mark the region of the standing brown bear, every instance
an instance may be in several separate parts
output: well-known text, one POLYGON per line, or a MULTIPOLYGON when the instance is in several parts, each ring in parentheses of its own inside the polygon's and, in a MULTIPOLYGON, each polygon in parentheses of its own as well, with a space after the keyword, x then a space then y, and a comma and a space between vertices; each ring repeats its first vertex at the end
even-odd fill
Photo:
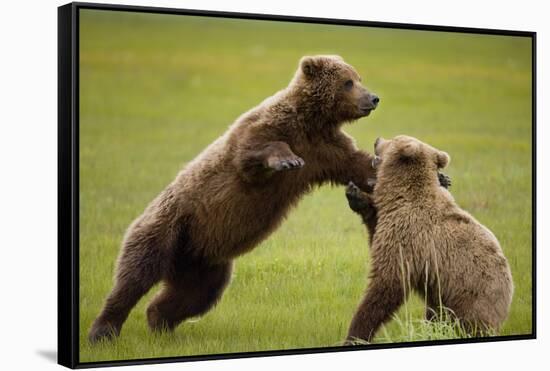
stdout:
POLYGON ((426 314, 429 320, 444 308, 450 309, 468 332, 478 334, 490 330, 498 330, 508 314, 512 298, 513 286, 509 265, 495 236, 472 216, 460 208, 446 189, 439 186, 438 171, 446 166, 450 160, 448 155, 412 137, 399 136, 391 140, 376 139, 373 166, 377 168, 377 180, 372 197, 350 183, 346 193, 351 208, 360 214, 368 225, 371 241, 371 262, 370 281, 365 295, 350 325, 347 341, 352 344, 356 339, 371 341, 379 326, 390 318, 403 302, 411 291, 417 291, 427 302, 426 314))
POLYGON ((291 207, 315 186, 326 183, 345 184, 351 180, 362 187, 367 187, 367 179, 374 176, 370 155, 357 149, 352 138, 341 131, 342 124, 367 115, 378 106, 379 98, 363 87, 358 73, 338 56, 303 57, 289 86, 238 118, 228 131, 188 164, 128 228, 119 257, 115 285, 89 333, 89 339, 93 342, 118 335, 130 311, 141 297, 156 283, 162 279, 164 286, 146 310, 150 329, 172 329, 185 319, 205 313, 218 301, 230 279, 233 259, 251 250, 277 228, 291 207))

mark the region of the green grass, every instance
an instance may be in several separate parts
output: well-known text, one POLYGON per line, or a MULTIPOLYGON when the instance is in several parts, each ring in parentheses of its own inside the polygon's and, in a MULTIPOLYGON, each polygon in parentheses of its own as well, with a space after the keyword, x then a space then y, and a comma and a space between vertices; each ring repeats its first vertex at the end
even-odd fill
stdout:
MULTIPOLYGON (((381 107, 369 117, 345 128, 363 148, 370 150, 376 136, 412 135, 450 153, 453 158, 447 172, 453 179, 452 191, 458 203, 496 233, 511 264, 516 289, 510 315, 502 330, 503 335, 531 333, 531 223, 531 44, 526 38, 401 30, 197 18, 84 10, 81 14, 80 75, 80 361, 92 361, 334 346, 344 339, 349 322, 367 284, 369 260, 366 230, 348 208, 342 188, 323 187, 304 198, 278 231, 250 253, 238 259, 231 284, 218 306, 199 320, 182 324, 172 335, 151 335, 146 327, 145 308, 156 288, 140 301, 124 325, 120 339, 112 344, 88 345, 86 334, 111 287, 115 261, 125 228, 174 177, 180 168, 226 130, 236 117, 289 83, 301 56, 322 53, 339 54, 358 69, 366 85, 381 96, 381 107)), ((423 299, 413 297, 381 331, 375 341, 381 343, 459 336, 442 325, 423 323, 423 299)))

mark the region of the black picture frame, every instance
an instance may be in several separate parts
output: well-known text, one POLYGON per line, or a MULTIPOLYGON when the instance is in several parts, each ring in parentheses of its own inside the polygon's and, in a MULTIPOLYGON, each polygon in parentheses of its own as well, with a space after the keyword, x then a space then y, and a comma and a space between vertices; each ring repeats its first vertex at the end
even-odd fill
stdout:
POLYGON ((338 19, 331 19, 261 14, 239 13, 107 4, 81 3, 76 2, 58 7, 58 363, 69 368, 80 368, 207 360, 348 351, 387 348, 416 347, 423 346, 536 339, 536 160, 536 32, 477 28, 470 28, 338 19), (382 344, 374 344, 349 347, 338 346, 323 348, 317 348, 206 355, 139 359, 93 362, 81 362, 79 356, 79 210, 79 12, 84 9, 180 15, 249 20, 261 20, 372 27, 401 29, 516 36, 531 38, 532 46, 532 199, 532 330, 530 334, 450 340, 437 340, 382 344))

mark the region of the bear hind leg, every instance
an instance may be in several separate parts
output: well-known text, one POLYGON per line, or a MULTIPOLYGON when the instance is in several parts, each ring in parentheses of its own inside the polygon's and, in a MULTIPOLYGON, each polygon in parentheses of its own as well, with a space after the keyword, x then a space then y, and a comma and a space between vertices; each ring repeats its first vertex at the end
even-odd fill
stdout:
POLYGON ((164 281, 164 286, 150 304, 147 310, 148 324, 152 331, 171 331, 179 324, 186 319, 204 314, 217 304, 230 280, 232 269, 232 262, 213 265, 200 264, 189 266, 184 271, 164 281))
POLYGON ((127 318, 131 310, 138 302, 160 278, 160 271, 158 267, 160 259, 157 255, 155 251, 127 249, 123 251, 118 264, 118 270, 114 287, 105 302, 103 309, 92 325, 88 338, 91 343, 95 343, 102 340, 111 340, 119 335, 123 324, 127 318))
POLYGON ((376 332, 381 325, 390 319, 392 314, 401 306, 405 299, 405 292, 398 277, 390 277, 374 276, 370 282, 365 295, 356 312, 349 328, 347 338, 345 344, 350 345, 354 344, 359 339, 364 341, 371 342, 376 332))

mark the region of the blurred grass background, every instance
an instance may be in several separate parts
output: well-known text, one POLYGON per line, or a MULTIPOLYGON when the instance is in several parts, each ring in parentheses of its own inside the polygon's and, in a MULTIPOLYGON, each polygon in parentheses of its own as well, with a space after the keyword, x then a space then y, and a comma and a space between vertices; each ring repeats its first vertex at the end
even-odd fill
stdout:
MULTIPOLYGON (((80 28, 80 361, 91 361, 319 347, 339 345, 366 286, 369 261, 366 230, 348 208, 342 188, 323 187, 306 197, 277 232, 251 253, 238 259, 233 279, 220 304, 200 320, 183 323, 173 335, 151 335, 146 327, 145 308, 156 288, 147 295, 131 313, 117 342, 90 346, 85 336, 111 287, 114 265, 125 228, 174 177, 181 167, 226 130, 236 117, 287 85, 302 55, 339 54, 359 71, 366 86, 381 97, 381 107, 369 117, 346 127, 346 131, 355 137, 359 146, 370 151, 376 136, 412 135, 450 153, 452 160, 447 172, 453 179, 452 191, 459 204, 496 233, 511 264, 516 289, 511 312, 501 334, 531 333, 531 209, 531 42, 528 38, 419 31, 238 20, 81 10, 80 28)), ((405 341, 438 338, 437 332, 417 330, 413 338, 409 327, 423 318, 422 300, 414 297, 380 333, 376 341, 405 341)))

